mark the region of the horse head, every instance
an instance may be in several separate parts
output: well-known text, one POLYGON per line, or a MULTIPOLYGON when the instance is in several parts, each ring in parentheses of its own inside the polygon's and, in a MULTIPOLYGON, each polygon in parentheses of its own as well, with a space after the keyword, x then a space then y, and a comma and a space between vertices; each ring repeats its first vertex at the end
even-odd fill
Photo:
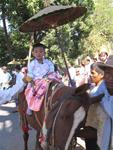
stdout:
MULTIPOLYGON (((77 136, 77 132, 81 129, 80 128, 84 126, 86 117, 87 115, 87 111, 90 105, 95 102, 100 101, 103 95, 101 95, 98 97, 90 97, 87 91, 89 89, 89 85, 87 84, 86 84, 74 89, 75 88, 67 87, 64 91, 64 98, 62 95, 62 98, 55 107, 51 108, 53 109, 49 111, 47 116, 46 118, 46 122, 45 124, 47 133, 46 138, 46 142, 50 144, 52 148, 51 150, 68 150, 69 146, 74 135, 77 136)), ((50 150, 50 146, 49 149, 50 150)))

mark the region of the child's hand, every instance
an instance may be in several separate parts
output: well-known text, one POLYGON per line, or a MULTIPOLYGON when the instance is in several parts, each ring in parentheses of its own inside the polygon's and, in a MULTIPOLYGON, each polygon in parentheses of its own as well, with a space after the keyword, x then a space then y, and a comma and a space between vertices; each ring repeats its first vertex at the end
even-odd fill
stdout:
POLYGON ((34 81, 33 80, 31 77, 27 76, 26 75, 23 79, 24 82, 27 83, 34 81))

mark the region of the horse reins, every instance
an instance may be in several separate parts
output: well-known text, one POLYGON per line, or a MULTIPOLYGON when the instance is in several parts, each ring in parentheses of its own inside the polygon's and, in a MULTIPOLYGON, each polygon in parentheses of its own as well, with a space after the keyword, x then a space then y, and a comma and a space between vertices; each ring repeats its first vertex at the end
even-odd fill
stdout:
MULTIPOLYGON (((45 99, 44 103, 45 101, 44 105, 45 113, 45 119, 46 117, 46 116, 49 110, 48 108, 50 105, 50 111, 53 107, 53 106, 52 102, 53 98, 57 91, 58 92, 63 86, 64 88, 64 84, 60 83, 62 84, 57 83, 53 86, 54 90, 55 91, 51 93, 53 94, 51 95, 49 100, 47 102, 48 96, 49 87, 51 83, 51 81, 48 86, 48 89, 46 93, 45 99)), ((63 101, 60 105, 58 110, 55 116, 55 118, 53 122, 52 129, 52 144, 54 147, 55 143, 55 137, 54 139, 55 135, 54 137, 55 131, 55 126, 57 118, 62 107, 63 103, 63 101)), ((58 103, 57 101, 54 105, 54 106, 58 104, 58 103)))
POLYGON ((53 122, 52 129, 52 145, 55 146, 55 135, 54 137, 55 131, 55 126, 57 118, 63 105, 63 101, 60 105, 58 110, 55 116, 55 118, 53 122))

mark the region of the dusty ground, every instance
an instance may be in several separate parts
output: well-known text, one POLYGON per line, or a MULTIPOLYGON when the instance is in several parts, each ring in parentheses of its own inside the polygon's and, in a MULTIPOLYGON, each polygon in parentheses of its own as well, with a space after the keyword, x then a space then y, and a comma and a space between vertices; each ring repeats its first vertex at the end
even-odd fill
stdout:
MULTIPOLYGON (((18 113, 11 113, 16 109, 15 107, 15 103, 13 102, 11 103, 10 103, 0 106, 0 150, 24 150, 23 145, 23 139, 22 134, 19 123, 19 118, 18 113)), ((29 150, 33 150, 34 148, 35 135, 35 131, 33 130, 34 129, 30 130, 29 147, 29 150)))
MULTIPOLYGON (((13 102, 5 104, 1 106, 0 107, 0 150, 24 150, 23 143, 22 131, 21 131, 19 123, 20 123, 19 121, 19 117, 18 113, 13 113, 14 110, 16 110, 15 103, 13 102)), ((33 129, 28 132, 30 132, 29 143, 29 150, 34 150, 35 144, 35 134, 36 134, 34 130, 33 129)), ((85 149, 84 141, 83 141, 80 139, 78 139, 78 143, 79 143, 77 146, 76 150, 85 150, 84 147, 85 149), (83 146, 80 146, 81 145, 83 146)))

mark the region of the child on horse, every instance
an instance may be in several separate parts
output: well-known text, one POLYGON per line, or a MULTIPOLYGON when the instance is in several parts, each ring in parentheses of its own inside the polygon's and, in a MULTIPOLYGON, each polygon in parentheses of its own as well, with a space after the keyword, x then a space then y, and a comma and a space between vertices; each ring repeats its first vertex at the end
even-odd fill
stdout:
POLYGON ((30 83, 28 85, 26 90, 25 91, 26 99, 28 104, 28 108, 31 108, 27 110, 28 115, 29 114, 31 114, 31 113, 30 109, 34 111, 39 111, 41 107, 47 88, 49 80, 47 79, 53 79, 58 80, 56 73, 54 71, 54 64, 49 60, 45 58, 45 46, 43 44, 39 43, 38 44, 34 44, 33 47, 32 53, 34 57, 34 58, 31 62, 28 67, 28 74, 27 78, 25 78, 26 81, 30 81, 30 83))

